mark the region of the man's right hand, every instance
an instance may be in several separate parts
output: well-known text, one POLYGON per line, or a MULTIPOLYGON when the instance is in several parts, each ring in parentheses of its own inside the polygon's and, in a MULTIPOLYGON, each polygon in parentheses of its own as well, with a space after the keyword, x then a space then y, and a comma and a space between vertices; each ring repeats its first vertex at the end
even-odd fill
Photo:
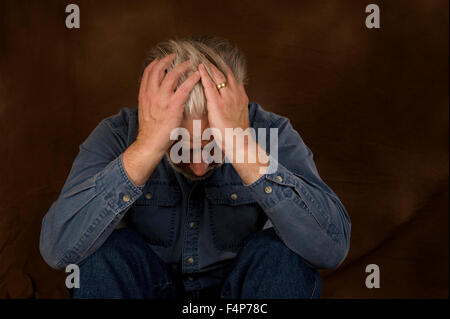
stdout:
POLYGON ((135 185, 143 185, 147 180, 162 158, 167 149, 171 146, 170 134, 173 129, 179 126, 182 120, 183 116, 184 105, 196 83, 200 80, 200 75, 198 71, 193 73, 175 90, 181 75, 185 73, 191 66, 189 60, 179 64, 166 74, 165 72, 175 58, 175 54, 171 54, 160 60, 156 59, 147 66, 143 74, 139 94, 139 105, 138 112, 139 130, 136 140, 124 153, 122 158, 125 170, 128 176, 135 185))

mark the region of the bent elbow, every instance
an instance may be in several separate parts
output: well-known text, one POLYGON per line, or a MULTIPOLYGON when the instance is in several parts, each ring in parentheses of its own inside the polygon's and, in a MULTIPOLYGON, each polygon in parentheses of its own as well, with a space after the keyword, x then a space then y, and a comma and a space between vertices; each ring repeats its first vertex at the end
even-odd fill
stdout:
POLYGON ((349 251, 350 246, 348 238, 345 237, 344 240, 338 242, 334 242, 334 245, 328 249, 328 253, 324 255, 324 257, 321 263, 320 268, 325 269, 335 269, 339 267, 343 263, 347 256, 349 251))
POLYGON ((55 249, 52 249, 48 242, 43 241, 41 236, 41 239, 39 247, 40 253, 44 261, 52 268, 58 270, 64 269, 65 265, 62 264, 60 259, 58 258, 60 257, 55 254, 55 249))
POLYGON ((62 263, 60 251, 62 250, 58 247, 57 242, 54 238, 51 227, 48 226, 47 216, 45 216, 42 222, 40 237, 39 248, 40 253, 44 261, 52 268, 58 270, 65 269, 66 265, 62 263))
MULTIPOLYGON (((333 244, 329 247, 329 251, 328 255, 324 264, 324 269, 335 269, 339 267, 343 263, 347 256, 350 248, 351 223, 348 217, 345 221, 343 224, 341 232, 333 235, 331 240, 333 244)), ((346 214, 347 217, 349 216, 346 214)))
POLYGON ((330 257, 325 260, 323 267, 323 269, 335 269, 339 267, 344 261, 348 253, 349 249, 349 247, 344 247, 340 246, 340 247, 334 249, 334 253, 330 257))

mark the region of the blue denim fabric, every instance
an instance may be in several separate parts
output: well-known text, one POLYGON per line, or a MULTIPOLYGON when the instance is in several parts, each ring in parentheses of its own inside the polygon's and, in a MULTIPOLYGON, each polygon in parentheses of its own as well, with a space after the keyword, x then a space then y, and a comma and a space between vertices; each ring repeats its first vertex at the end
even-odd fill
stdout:
POLYGON ((271 228, 258 232, 247 242, 231 265, 230 270, 223 282, 218 285, 199 290, 185 291, 183 283, 183 274, 172 270, 155 254, 142 237, 130 229, 122 229, 114 231, 102 246, 80 264, 80 287, 70 290, 73 299, 150 299, 185 300, 244 299, 275 299, 320 298, 321 292, 321 278, 317 271, 305 263, 303 259, 285 246, 271 228))
MULTIPOLYGON (((40 242, 40 251, 46 262, 53 268, 60 269, 71 263, 78 264, 98 250, 121 221, 139 233, 155 253, 172 269, 193 275, 194 281, 183 280, 185 290, 190 291, 218 285, 225 277, 231 264, 250 237, 262 229, 272 228, 287 247, 314 268, 334 268, 339 266, 345 258, 349 249, 351 223, 348 214, 337 196, 321 179, 314 163, 312 153, 291 125, 288 119, 264 110, 256 103, 250 103, 249 108, 250 125, 254 128, 278 128, 278 158, 271 154, 270 165, 277 164, 277 171, 263 176, 251 185, 244 185, 231 164, 226 163, 216 170, 212 176, 202 181, 191 181, 172 169, 164 157, 145 185, 139 186, 133 184, 127 176, 122 163, 122 154, 135 139, 138 131, 137 109, 124 109, 118 114, 103 120, 82 144, 62 191, 43 219, 40 242), (264 191, 270 185, 272 192, 264 191)), ((270 146, 269 135, 265 145, 270 146)))

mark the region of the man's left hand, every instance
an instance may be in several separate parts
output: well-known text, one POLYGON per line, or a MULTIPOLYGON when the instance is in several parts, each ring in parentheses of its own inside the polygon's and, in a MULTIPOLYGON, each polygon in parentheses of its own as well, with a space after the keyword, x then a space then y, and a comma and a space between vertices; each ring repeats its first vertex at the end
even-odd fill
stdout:
POLYGON ((243 84, 237 82, 230 68, 227 65, 227 76, 218 70, 212 63, 208 63, 208 67, 213 78, 211 78, 203 64, 199 64, 199 70, 207 101, 208 119, 210 127, 219 129, 222 137, 225 137, 225 128, 241 128, 245 131, 249 126, 248 104, 249 100, 243 84), (216 85, 226 82, 226 86, 219 90, 216 85))
MULTIPOLYGON (((210 127, 219 129, 222 139, 225 139, 225 129, 229 128, 233 129, 240 128, 244 131, 249 128, 249 123, 248 104, 249 100, 243 84, 237 82, 230 68, 226 66, 227 77, 209 62, 208 68, 213 78, 211 78, 203 64, 199 64, 199 70, 207 101, 208 119, 210 127), (215 86, 222 83, 228 83, 225 87, 219 89, 215 86)), ((240 176, 243 182, 248 185, 252 183, 262 176, 261 168, 265 169, 268 165, 268 160, 267 155, 264 150, 259 150, 259 146, 255 140, 248 136, 248 141, 244 145, 244 149, 238 149, 234 147, 227 146, 230 142, 222 140, 216 142, 224 150, 225 154, 233 153, 233 158, 236 159, 237 153, 243 152, 243 158, 257 158, 256 163, 243 162, 245 163, 240 163, 235 160, 231 161, 235 169, 240 176), (263 158, 259 158, 259 154, 264 154, 263 158)))

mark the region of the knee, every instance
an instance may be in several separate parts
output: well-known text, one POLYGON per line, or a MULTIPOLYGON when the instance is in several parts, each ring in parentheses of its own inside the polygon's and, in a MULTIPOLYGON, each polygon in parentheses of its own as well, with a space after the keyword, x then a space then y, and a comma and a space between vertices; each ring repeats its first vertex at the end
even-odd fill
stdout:
POLYGON ((84 260, 80 265, 80 285, 81 289, 76 289, 72 293, 72 298, 158 298, 161 296, 168 296, 170 299, 175 290, 172 286, 172 281, 165 264, 140 235, 130 229, 120 229, 112 232, 108 238, 98 250, 84 260))
POLYGON ((306 271, 316 270, 306 260, 287 247, 277 234, 273 228, 268 228, 257 233, 249 240, 243 248, 241 254, 246 256, 250 256, 254 259, 261 261, 272 262, 276 263, 280 266, 284 266, 288 267, 293 266, 306 271))
POLYGON ((116 264, 122 260, 133 260, 137 261, 146 259, 151 250, 141 236, 131 229, 124 228, 113 231, 104 243, 93 254, 89 256, 80 263, 80 268, 88 264, 90 268, 94 265, 112 261, 116 264))
POLYGON ((288 248, 275 232, 273 228, 269 228, 258 232, 252 236, 241 250, 237 259, 242 262, 249 265, 253 268, 259 268, 264 267, 266 268, 277 269, 284 272, 293 270, 291 271, 311 272, 313 269, 305 262, 303 258, 298 255, 288 248))
MULTIPOLYGON (((320 297, 322 281, 320 275, 317 270, 313 267, 300 256, 287 247, 282 241, 272 227, 257 233, 247 242, 242 251, 241 259, 246 261, 254 276, 263 275, 257 281, 264 281, 269 272, 273 281, 277 282, 281 285, 289 286, 288 282, 292 282, 295 286, 302 287, 302 298, 315 298, 320 297)), ((296 291, 291 294, 296 297, 296 291)))
POLYGON ((262 257, 268 257, 273 258, 277 255, 291 255, 295 253, 288 248, 282 241, 276 233, 273 228, 269 228, 258 232, 251 237, 243 248, 242 250, 242 254, 249 254, 258 255, 262 257))
POLYGON ((255 296, 283 298, 315 298, 320 297, 322 281, 317 270, 312 267, 300 256, 287 247, 275 232, 273 228, 269 228, 255 234, 246 244, 241 251, 237 261, 237 266, 235 272, 241 280, 245 282, 245 292, 240 292, 246 296, 255 296))
POLYGON ((132 230, 128 228, 123 228, 114 230, 105 242, 101 247, 101 250, 106 251, 119 251, 130 247, 135 248, 145 247, 146 243, 142 236, 132 230))

